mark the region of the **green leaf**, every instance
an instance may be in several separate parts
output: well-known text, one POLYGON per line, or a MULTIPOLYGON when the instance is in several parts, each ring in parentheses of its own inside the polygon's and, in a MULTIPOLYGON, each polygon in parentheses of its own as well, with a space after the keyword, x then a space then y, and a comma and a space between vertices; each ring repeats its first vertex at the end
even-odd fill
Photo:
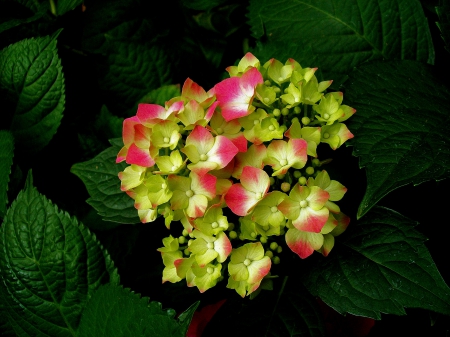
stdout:
POLYGON ((304 274, 304 283, 313 295, 318 296, 326 303, 340 313, 350 313, 356 315, 370 317, 376 319, 381 319, 381 313, 405 315, 404 307, 413 308, 421 308, 449 315, 450 311, 450 289, 445 283, 438 271, 424 243, 427 239, 414 228, 416 223, 393 211, 386 208, 376 207, 361 220, 350 226, 347 233, 341 239, 336 241, 336 246, 326 259, 322 258, 315 264, 313 268, 304 274))
POLYGON ((367 189, 358 211, 358 217, 362 216, 384 196, 391 191, 399 187, 410 183, 417 184, 431 179, 440 180, 450 176, 450 141, 448 137, 448 124, 450 120, 450 92, 432 72, 429 66, 413 61, 392 61, 390 62, 380 62, 364 65, 354 71, 345 86, 345 102, 357 110, 356 114, 347 122, 350 130, 355 136, 350 143, 354 148, 354 154, 360 158, 360 166, 366 168, 367 180, 367 189))
POLYGON ((157 302, 149 302, 149 298, 143 298, 127 289, 120 286, 106 285, 99 288, 87 305, 82 317, 78 333, 80 336, 87 337, 91 336, 95 337, 108 336, 106 337, 139 336, 165 337, 168 336, 185 336, 188 326, 185 322, 189 322, 198 303, 195 304, 189 308, 187 313, 183 314, 180 322, 173 318, 172 311, 166 311, 162 310, 161 304, 157 302))
POLYGON ((123 145, 121 138, 110 140, 112 146, 99 154, 94 158, 88 161, 72 165, 71 172, 78 176, 84 183, 91 197, 87 201, 105 220, 127 224, 134 224, 140 222, 137 211, 134 207, 134 200, 130 198, 127 194, 120 190, 120 181, 118 177, 118 173, 124 170, 127 164, 123 162, 118 164, 115 161, 118 153, 123 145))
POLYGON ((11 172, 11 167, 13 162, 14 148, 14 139, 11 132, 4 130, 0 130, 0 218, 4 217, 6 210, 6 206, 8 202, 7 194, 9 181, 11 172))
POLYGON ((56 3, 55 9, 56 13, 55 14, 60 16, 71 10, 75 9, 78 6, 82 4, 83 0, 57 0, 56 3))
MULTIPOLYGON (((19 2, 15 3, 14 2, 9 4, 10 7, 5 9, 3 6, 2 10, 8 11, 3 15, 9 19, 4 21, 0 25, 0 33, 17 26, 24 24, 33 22, 43 17, 47 12, 49 7, 48 3, 34 4, 31 12, 21 6, 29 7, 24 4, 20 6, 19 2), (23 15, 29 12, 29 16, 25 17, 23 15)), ((29 5, 31 6, 31 2, 29 5)))
POLYGON ((273 57, 283 62, 292 57, 305 67, 319 67, 323 73, 323 79, 332 79, 336 88, 344 81, 347 73, 354 67, 365 61, 380 59, 411 59, 430 63, 434 63, 434 51, 428 24, 419 0, 357 0, 343 1, 285 0, 276 1, 270 0, 251 0, 248 15, 253 36, 263 41, 255 51, 255 55, 263 62, 273 57))
POLYGON ((181 2, 183 6, 187 7, 187 8, 199 11, 208 11, 212 9, 217 6, 221 5, 223 3, 227 1, 225 0, 193 0, 195 1, 189 0, 182 0, 181 2))
POLYGON ((450 53, 450 14, 449 16, 450 10, 450 1, 448 0, 441 0, 440 5, 436 7, 436 11, 439 17, 439 22, 435 22, 439 28, 441 32, 442 39, 444 40, 446 47, 445 47, 450 53))
POLYGON ((11 45, 0 52, 0 88, 6 97, 0 97, 8 102, 4 111, 4 116, 8 119, 8 115, 12 117, 11 130, 18 148, 22 149, 27 152, 36 152, 45 146, 55 134, 63 116, 65 97, 64 79, 60 60, 57 54, 56 39, 59 32, 52 36, 27 39, 11 45))
POLYGON ((149 44, 115 40, 108 40, 109 50, 107 62, 109 66, 109 70, 104 77, 101 78, 100 84, 107 93, 108 99, 108 108, 112 111, 125 110, 131 108, 137 101, 151 90, 162 86, 171 82, 171 68, 166 51, 161 46, 149 44))
POLYGON ((19 336, 36 336, 40 335, 61 336, 75 336, 84 306, 100 285, 109 281, 118 284, 118 276, 108 255, 88 229, 66 213, 62 212, 33 187, 29 176, 26 188, 21 192, 8 210, 0 231, 0 269, 3 303, 1 308, 10 328, 19 336))
POLYGON ((139 100, 139 103, 150 103, 159 105, 164 106, 166 101, 170 100, 171 98, 176 97, 181 95, 180 85, 165 85, 153 90, 152 90, 147 94, 139 100))

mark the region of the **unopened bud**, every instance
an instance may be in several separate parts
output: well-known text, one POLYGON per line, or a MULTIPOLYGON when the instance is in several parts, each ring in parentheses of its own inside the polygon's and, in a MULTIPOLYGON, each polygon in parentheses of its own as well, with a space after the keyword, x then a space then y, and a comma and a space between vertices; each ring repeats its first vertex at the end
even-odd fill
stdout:
POLYGON ((319 167, 320 165, 320 160, 316 158, 315 157, 312 161, 313 168, 314 167, 319 167))
POLYGON ((230 231, 229 234, 230 239, 236 239, 238 237, 237 232, 233 231, 230 231))
POLYGON ((281 114, 281 110, 279 109, 274 109, 273 111, 273 115, 276 117, 280 116, 281 114))
POLYGON ((314 174, 315 171, 313 167, 311 166, 310 166, 306 168, 306 172, 309 176, 310 175, 314 174))
POLYGON ((276 242, 272 242, 270 245, 270 249, 272 250, 276 250, 278 248, 278 244, 276 242))
POLYGON ((182 234, 184 236, 188 236, 189 233, 188 232, 186 229, 183 229, 182 234))
POLYGON ((273 252, 269 250, 265 252, 265 256, 269 256, 267 257, 271 258, 273 257, 273 252))
POLYGON ((302 124, 306 125, 310 124, 311 121, 310 118, 306 117, 303 117, 301 120, 302 124))
POLYGON ((299 171, 294 171, 293 174, 293 176, 297 179, 301 177, 301 172, 299 171))
POLYGON ((289 109, 288 108, 284 108, 281 110, 281 114, 284 116, 287 116, 289 113, 289 109))
POLYGON ((278 256, 274 256, 272 259, 273 264, 278 265, 276 264, 280 264, 280 262, 281 262, 279 257, 278 256))
POLYGON ((306 177, 303 177, 303 176, 299 178, 298 181, 300 185, 305 185, 307 181, 306 177))
POLYGON ((178 238, 179 244, 185 244, 186 242, 186 238, 183 236, 181 236, 178 238))
POLYGON ((283 182, 281 185, 281 190, 284 192, 288 192, 290 190, 291 186, 292 185, 287 182, 283 182))
POLYGON ((278 246, 276 251, 279 255, 281 253, 283 249, 282 246, 278 246))
POLYGON ((234 230, 235 226, 235 224, 233 223, 228 223, 228 231, 230 231, 234 230))
POLYGON ((260 242, 264 244, 267 243, 267 238, 262 236, 260 238, 260 242))
POLYGON ((294 107, 294 113, 296 114, 300 114, 301 110, 302 109, 298 106, 294 107))

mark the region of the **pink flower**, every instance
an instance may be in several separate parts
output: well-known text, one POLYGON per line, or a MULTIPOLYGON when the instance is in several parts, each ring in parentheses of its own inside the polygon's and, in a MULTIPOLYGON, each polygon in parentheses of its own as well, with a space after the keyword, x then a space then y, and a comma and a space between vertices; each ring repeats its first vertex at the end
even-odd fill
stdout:
POLYGON ((255 95, 255 89, 258 84, 263 83, 263 77, 257 68, 252 67, 240 77, 232 77, 224 80, 216 85, 214 89, 217 100, 222 111, 222 115, 226 121, 227 121, 246 116, 251 113, 255 109, 251 104, 255 95))

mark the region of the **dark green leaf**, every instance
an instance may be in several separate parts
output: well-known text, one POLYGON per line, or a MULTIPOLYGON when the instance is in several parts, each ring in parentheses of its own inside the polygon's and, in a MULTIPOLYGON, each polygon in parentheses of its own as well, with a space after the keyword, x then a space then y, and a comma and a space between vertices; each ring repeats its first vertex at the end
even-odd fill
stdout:
POLYGON ((363 62, 378 59, 411 59, 430 63, 434 63, 434 51, 427 21, 419 0, 354 0, 346 1, 282 0, 278 1, 268 0, 251 0, 249 10, 250 23, 253 36, 264 41, 255 51, 256 56, 265 61, 273 57, 283 62, 288 58, 293 58, 305 67, 319 67, 322 71, 325 80, 333 79, 335 88, 342 83, 347 73, 354 67, 363 62))
POLYGON ((76 164, 72 166, 71 172, 78 176, 84 183, 91 197, 86 201, 101 215, 104 220, 128 224, 134 224, 140 222, 137 211, 134 207, 134 201, 127 194, 120 190, 120 181, 117 174, 127 166, 125 162, 117 164, 115 161, 118 153, 123 145, 121 138, 110 140, 112 146, 99 154, 94 158, 86 162, 76 164))
POLYGON ((86 303, 100 285, 109 281, 118 284, 118 275, 108 255, 88 229, 66 213, 60 211, 34 188, 29 177, 25 190, 21 191, 16 199, 9 208, 0 231, 0 268, 2 287, 2 298, 7 301, 1 308, 6 311, 7 324, 19 336, 36 336, 40 335, 61 336, 75 336, 82 312, 86 303))
POLYGON ((181 2, 183 6, 184 6, 191 9, 201 11, 207 11, 212 9, 217 6, 222 4, 223 3, 227 1, 225 0, 194 0, 196 1, 188 0, 182 0, 181 2))
POLYGON ((399 214, 386 208, 376 207, 356 224, 350 226, 345 236, 338 240, 335 248, 327 258, 321 258, 310 271, 304 273, 304 283, 313 295, 319 296, 323 301, 340 313, 346 313, 380 319, 382 313, 401 315, 405 314, 404 307, 413 308, 421 308, 450 315, 450 288, 446 285, 438 271, 424 243, 426 238, 414 229, 415 223, 399 214))
POLYGON ((362 216, 384 196, 391 191, 409 183, 417 184, 432 179, 439 180, 450 176, 450 143, 447 126, 450 120, 450 94, 448 89, 434 76, 430 67, 414 61, 393 61, 391 62, 378 62, 362 66, 352 73, 346 85, 345 102, 355 108, 357 112, 348 122, 349 129, 356 135, 350 144, 354 146, 354 155, 360 157, 360 166, 366 168, 368 186, 357 216, 362 216))
MULTIPOLYGON (((9 7, 2 4, 2 11, 4 11, 1 16, 0 19, 3 19, 3 16, 8 19, 3 21, 0 25, 0 33, 1 33, 9 29, 25 23, 30 23, 37 20, 41 18, 45 15, 49 8, 48 2, 39 4, 33 4, 33 8, 29 9, 35 9, 35 11, 27 11, 27 9, 22 6, 29 7, 25 5, 21 5, 18 3, 13 2, 8 3, 9 7)), ((31 6, 31 2, 29 5, 31 6)))
POLYGON ((436 22, 441 32, 441 35, 444 41, 446 46, 445 48, 450 52, 450 14, 449 16, 450 10, 450 1, 448 0, 441 0, 440 5, 436 7, 436 11, 439 17, 439 22, 436 22))
POLYGON ((44 147, 52 138, 60 124, 63 114, 65 99, 64 79, 60 60, 57 54, 56 41, 56 34, 52 37, 34 38, 23 40, 4 49, 0 53, 0 88, 7 97, 9 103, 6 107, 12 111, 4 110, 5 116, 13 115, 11 128, 17 147, 29 152, 34 152, 44 147))
POLYGON ((149 103, 156 104, 164 106, 166 101, 167 101, 174 97, 181 95, 180 86, 178 85, 165 85, 151 91, 139 100, 139 103, 149 103))
POLYGON ((0 219, 4 216, 6 211, 6 207, 8 200, 7 193, 8 189, 8 185, 11 171, 11 167, 13 162, 14 148, 14 139, 11 132, 4 130, 0 130, 0 219))
POLYGON ((78 333, 80 336, 87 337, 91 336, 95 337, 108 336, 106 337, 143 336, 161 337, 174 336, 185 336, 187 329, 186 321, 190 320, 198 304, 197 303, 190 307, 183 317, 183 322, 181 323, 172 317, 174 311, 166 311, 162 310, 161 304, 157 302, 149 302, 148 298, 143 298, 127 289, 118 286, 110 285, 106 285, 99 288, 87 305, 82 317, 78 333))
POLYGON ((56 3, 55 10, 56 8, 56 15, 62 15, 69 11, 74 9, 78 6, 82 4, 83 0, 57 0, 56 3))

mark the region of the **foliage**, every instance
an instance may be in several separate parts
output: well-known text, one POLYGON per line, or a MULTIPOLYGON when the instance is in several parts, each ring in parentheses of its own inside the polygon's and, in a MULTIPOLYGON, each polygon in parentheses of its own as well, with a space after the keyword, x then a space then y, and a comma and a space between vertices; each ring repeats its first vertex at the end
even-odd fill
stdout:
POLYGON ((161 1, 156 11, 153 2, 138 0, 38 0, 3 0, 0 18, 0 96, 2 116, 0 131, 0 334, 15 336, 58 336, 193 335, 188 329, 194 311, 227 299, 205 327, 203 337, 221 334, 253 336, 326 336, 331 327, 321 308, 326 304, 341 315, 370 317, 376 320, 370 336, 386 335, 387 324, 394 323, 389 334, 425 331, 427 336, 442 336, 449 330, 450 298, 447 244, 449 232, 445 208, 449 200, 449 143, 446 129, 450 115, 448 58, 449 24, 447 0, 427 2, 416 0, 345 1, 273 0, 161 1), (261 158, 253 144, 265 146, 272 157, 261 167, 227 176, 223 152, 209 163, 199 159, 205 147, 200 128, 218 139, 217 127, 207 114, 193 121, 200 110, 187 94, 194 83, 206 89, 198 105, 239 124, 237 147, 246 146, 248 155, 231 155, 252 165, 261 158), (318 162, 345 195, 337 206, 331 198, 319 212, 338 214, 336 235, 324 234, 319 246, 297 213, 300 202, 325 196, 325 173, 316 174, 318 162), (147 146, 148 154, 157 163, 140 169, 126 153, 132 144, 122 134, 122 128, 132 121, 151 129, 151 142, 160 145, 156 152, 147 146), (267 204, 249 201, 253 195, 266 193, 266 179, 272 191, 287 195, 276 202, 289 235, 266 235, 255 225, 276 219, 263 210, 267 204), (277 158, 282 142, 305 137, 307 123, 318 128, 322 140, 305 148, 305 162, 294 154, 295 162, 288 167, 277 158), (187 207, 180 193, 193 172, 216 171, 217 179, 202 180, 206 196, 187 207), (136 122, 141 106, 172 112, 177 119, 163 128, 155 121, 136 122), (254 90, 242 116, 233 120, 236 110, 229 90, 243 94, 249 82, 254 90), (344 122, 354 137, 346 142, 322 137, 336 123, 344 122), (270 275, 256 276, 254 270, 242 267, 249 256, 271 265, 270 275), (150 179, 145 188, 152 207, 146 208, 131 198, 142 192, 132 181, 150 179), (324 116, 336 100, 343 110, 348 120, 337 114, 328 122, 324 116), (227 220, 225 232, 206 228, 208 218, 222 221, 227 220), (222 244, 216 255, 211 253, 211 236, 222 244), (199 289, 177 281, 184 272, 199 289), (173 173, 167 164, 181 160, 182 169, 173 173), (230 208, 210 211, 213 199, 230 208), (214 280, 203 276, 202 264, 210 267, 214 280), (308 254, 298 248, 298 242, 310 242, 308 254), (227 261, 227 239, 236 251, 227 261), (273 124, 256 127, 255 121, 265 118, 273 124), (219 181, 218 188, 208 195, 212 180, 219 181), (210 210, 197 217, 199 203, 210 210), (118 151, 125 155, 123 163, 115 164, 118 151), (254 175, 265 188, 249 183, 254 175), (167 148, 164 143, 166 131, 172 131, 167 148), (321 90, 310 90, 315 78, 321 90), (185 251, 188 241, 198 242, 185 251), (229 271, 231 290, 226 288, 229 271), (247 55, 256 55, 258 64, 247 55))

